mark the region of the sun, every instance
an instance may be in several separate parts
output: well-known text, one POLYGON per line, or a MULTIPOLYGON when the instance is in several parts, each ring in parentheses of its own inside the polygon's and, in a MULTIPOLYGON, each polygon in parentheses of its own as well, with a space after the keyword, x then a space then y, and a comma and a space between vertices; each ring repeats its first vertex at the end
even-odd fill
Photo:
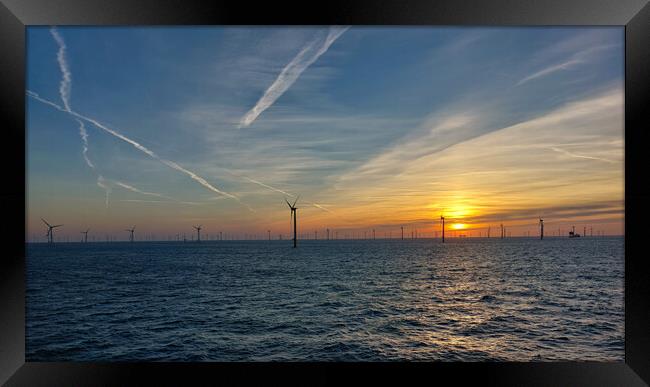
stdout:
POLYGON ((467 225, 462 223, 455 223, 451 225, 451 228, 457 230, 461 230, 467 228, 467 225))

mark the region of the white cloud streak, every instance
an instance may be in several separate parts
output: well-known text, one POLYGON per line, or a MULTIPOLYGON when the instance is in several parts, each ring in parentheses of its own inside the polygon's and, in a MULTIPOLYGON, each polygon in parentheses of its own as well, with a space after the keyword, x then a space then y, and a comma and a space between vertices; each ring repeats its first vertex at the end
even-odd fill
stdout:
MULTIPOLYGON (((117 131, 106 126, 94 119, 85 116, 71 110, 67 110, 59 105, 48 100, 31 91, 27 91, 27 95, 39 101, 47 104, 59 110, 67 113, 77 118, 90 123, 117 138, 131 145, 135 148, 167 166, 185 174, 206 188, 221 195, 229 197, 236 200, 241 203, 240 199, 234 195, 219 189, 213 186, 202 177, 172 161, 164 159, 151 150, 117 131)), ((250 207, 244 204, 248 209, 252 211, 250 207)))
POLYGON ((105 204, 107 209, 109 206, 109 198, 111 190, 111 188, 107 183, 106 179, 102 178, 104 177, 100 175, 98 175, 97 181, 97 185, 101 188, 105 190, 105 204))
POLYGON ((595 46, 579 51, 561 63, 555 64, 536 72, 523 78, 515 84, 518 86, 532 80, 560 71, 569 69, 580 64, 587 63, 588 59, 594 54, 604 50, 620 47, 618 44, 607 44, 595 46))
POLYGON ((153 196, 166 199, 173 200, 173 199, 164 195, 157 193, 144 191, 125 183, 119 181, 115 181, 115 184, 130 191, 144 195, 153 196))
POLYGON ((57 60, 62 74, 62 78, 60 82, 59 91, 65 110, 69 111, 71 110, 70 105, 71 79, 71 72, 70 72, 66 57, 66 50, 67 48, 63 39, 56 28, 52 26, 50 32, 57 43, 59 47, 57 54, 57 60))
MULTIPOLYGON (((243 176, 243 178, 250 182, 261 186, 273 191, 278 192, 293 198, 297 197, 297 195, 287 192, 256 180, 250 178, 245 176, 243 176)), ((332 213, 332 211, 323 206, 319 204, 307 201, 304 202, 311 205, 324 211, 332 213)))
POLYGON ((302 73, 322 55, 326 52, 329 48, 349 27, 330 27, 328 34, 322 42, 318 40, 308 44, 285 66, 276 79, 266 91, 253 108, 246 113, 240 120, 239 128, 250 126, 257 118, 260 114, 274 104, 277 99, 289 89, 302 73))
MULTIPOLYGON (((57 60, 62 76, 59 88, 59 93, 64 107, 64 111, 71 112, 70 98, 72 82, 72 75, 66 57, 66 51, 67 47, 64 40, 55 27, 51 27, 50 32, 59 47, 57 54, 57 60)), ((87 166, 97 173, 96 167, 91 161, 88 155, 88 135, 83 121, 76 119, 79 126, 79 132, 83 142, 82 149, 82 154, 87 166)), ((105 200, 107 209, 109 205, 110 189, 106 184, 103 178, 99 173, 97 176, 97 185, 105 191, 105 200)))
POLYGON ((568 69, 578 64, 582 63, 582 60, 572 59, 565 62, 551 66, 530 75, 520 80, 516 85, 518 86, 532 80, 549 74, 555 72, 568 69))
POLYGON ((601 161, 609 163, 616 163, 616 161, 611 160, 603 158, 596 157, 583 155, 576 154, 560 148, 554 147, 549 148, 556 152, 564 154, 570 157, 576 158, 580 158, 601 161))

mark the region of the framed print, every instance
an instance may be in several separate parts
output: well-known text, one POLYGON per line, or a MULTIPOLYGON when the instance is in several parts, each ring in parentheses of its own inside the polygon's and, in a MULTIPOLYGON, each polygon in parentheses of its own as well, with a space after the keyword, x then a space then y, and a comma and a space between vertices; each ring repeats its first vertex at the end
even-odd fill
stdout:
POLYGON ((316 13, 269 4, 255 8, 233 3, 173 2, 2 2, 2 92, 5 135, 3 204, 7 218, 2 227, 7 257, 3 260, 0 380, 8 385, 183 384, 196 377, 238 384, 249 379, 333 384, 342 381, 409 383, 432 373, 447 380, 505 385, 645 385, 649 381, 647 288, 644 241, 649 193, 644 185, 648 87, 650 6, 644 1, 609 2, 438 2, 326 3, 316 13))

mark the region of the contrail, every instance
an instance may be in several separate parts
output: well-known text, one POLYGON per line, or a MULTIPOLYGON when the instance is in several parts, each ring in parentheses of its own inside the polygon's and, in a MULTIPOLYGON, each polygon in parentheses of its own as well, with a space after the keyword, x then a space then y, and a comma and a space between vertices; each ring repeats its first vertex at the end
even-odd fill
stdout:
POLYGON ((88 135, 84 123, 80 120, 76 120, 79 124, 79 130, 83 143, 82 154, 84 159, 86 163, 91 169, 95 170, 95 166, 94 165, 90 160, 87 154, 88 150, 88 139, 87 141, 88 135))
POLYGON ((71 86, 71 73, 68 66, 66 56, 66 48, 67 48, 63 39, 56 28, 52 27, 50 31, 54 39, 57 43, 59 47, 57 54, 57 59, 62 75, 59 88, 59 92, 66 111, 71 111, 69 102, 71 86))
POLYGON ((170 204, 174 204, 179 203, 177 204, 192 205, 200 205, 203 203, 191 202, 182 201, 178 201, 154 200, 148 200, 128 199, 123 199, 118 201, 122 202, 126 202, 147 203, 153 203, 170 204))
POLYGON ((97 185, 101 188, 105 190, 105 200, 106 208, 108 208, 109 204, 109 197, 111 190, 110 186, 109 186, 105 184, 106 180, 100 175, 98 175, 97 181, 97 185))
POLYGON ((517 82, 516 86, 518 86, 529 81, 554 72, 567 69, 582 62, 579 60, 573 59, 547 68, 537 72, 524 78, 517 82))
MULTIPOLYGON (((59 47, 57 54, 57 60, 62 76, 59 88, 59 93, 66 112, 71 112, 70 101, 72 75, 67 62, 66 53, 67 47, 64 40, 55 27, 51 27, 50 32, 59 47)), ((83 141, 82 152, 83 157, 86 163, 91 169, 97 173, 95 166, 90 160, 88 156, 88 134, 82 120, 74 119, 78 122, 80 135, 83 141)), ((97 174, 97 185, 105 190, 106 200, 106 206, 108 209, 110 192, 110 188, 104 184, 104 179, 101 175, 97 174)))
POLYGON ((316 41, 312 42, 307 45, 286 65, 273 83, 266 91, 253 108, 246 113, 240 121, 239 128, 243 127, 247 127, 253 123, 261 113, 271 106, 282 94, 288 90, 301 74, 323 54, 325 53, 338 37, 346 31, 349 27, 330 27, 328 34, 324 41, 318 46, 316 41))
MULTIPOLYGON (((250 182, 261 186, 266 188, 283 194, 293 198, 293 197, 297 197, 296 195, 282 190, 256 180, 250 178, 246 176, 240 176, 231 172, 230 173, 236 176, 242 177, 250 182)), ((332 213, 332 211, 316 203, 305 201, 305 202, 325 211, 328 212, 332 213)))
POLYGON ((596 160, 605 162, 610 163, 616 163, 616 161, 610 160, 608 159, 589 156, 580 155, 572 153, 563 149, 558 148, 554 147, 549 148, 557 152, 562 153, 568 156, 576 158, 580 158, 596 160))
POLYGON ((171 198, 161 194, 153 192, 149 192, 143 191, 137 188, 127 184, 119 181, 115 181, 115 184, 121 187, 131 191, 134 192, 144 195, 153 196, 161 198, 169 199, 170 200, 175 200, 171 198))
MULTIPOLYGON (((71 110, 66 110, 61 106, 46 99, 31 91, 27 91, 27 95, 39 101, 47 104, 59 110, 67 113, 77 118, 90 123, 97 127, 131 145, 142 152, 175 170, 182 172, 206 188, 218 194, 232 198, 243 204, 238 197, 234 195, 219 189, 207 182, 204 178, 172 161, 164 159, 159 156, 154 152, 146 147, 120 133, 119 132, 104 125, 94 119, 85 116, 71 110)), ((250 207, 244 204, 249 210, 253 210, 250 207)))

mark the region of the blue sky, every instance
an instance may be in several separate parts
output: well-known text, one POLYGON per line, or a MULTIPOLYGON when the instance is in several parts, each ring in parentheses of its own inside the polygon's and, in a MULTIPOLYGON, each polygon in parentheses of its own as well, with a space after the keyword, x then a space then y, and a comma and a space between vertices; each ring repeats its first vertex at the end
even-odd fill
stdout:
POLYGON ((443 210, 475 232, 502 221, 519 231, 532 229, 540 213, 563 228, 577 222, 615 233, 622 233, 623 190, 623 27, 554 28, 325 27, 268 27, 58 27, 28 27, 27 82, 27 96, 28 237, 41 232, 40 217, 67 225, 58 234, 76 236, 84 227, 125 237, 120 230, 137 223, 144 234, 170 235, 202 223, 207 231, 288 233, 288 210, 282 198, 301 195, 300 226, 308 230, 327 227, 350 231, 371 228, 393 230, 403 225, 434 233, 436 215, 443 210), (85 157, 80 123, 87 133, 85 157))

